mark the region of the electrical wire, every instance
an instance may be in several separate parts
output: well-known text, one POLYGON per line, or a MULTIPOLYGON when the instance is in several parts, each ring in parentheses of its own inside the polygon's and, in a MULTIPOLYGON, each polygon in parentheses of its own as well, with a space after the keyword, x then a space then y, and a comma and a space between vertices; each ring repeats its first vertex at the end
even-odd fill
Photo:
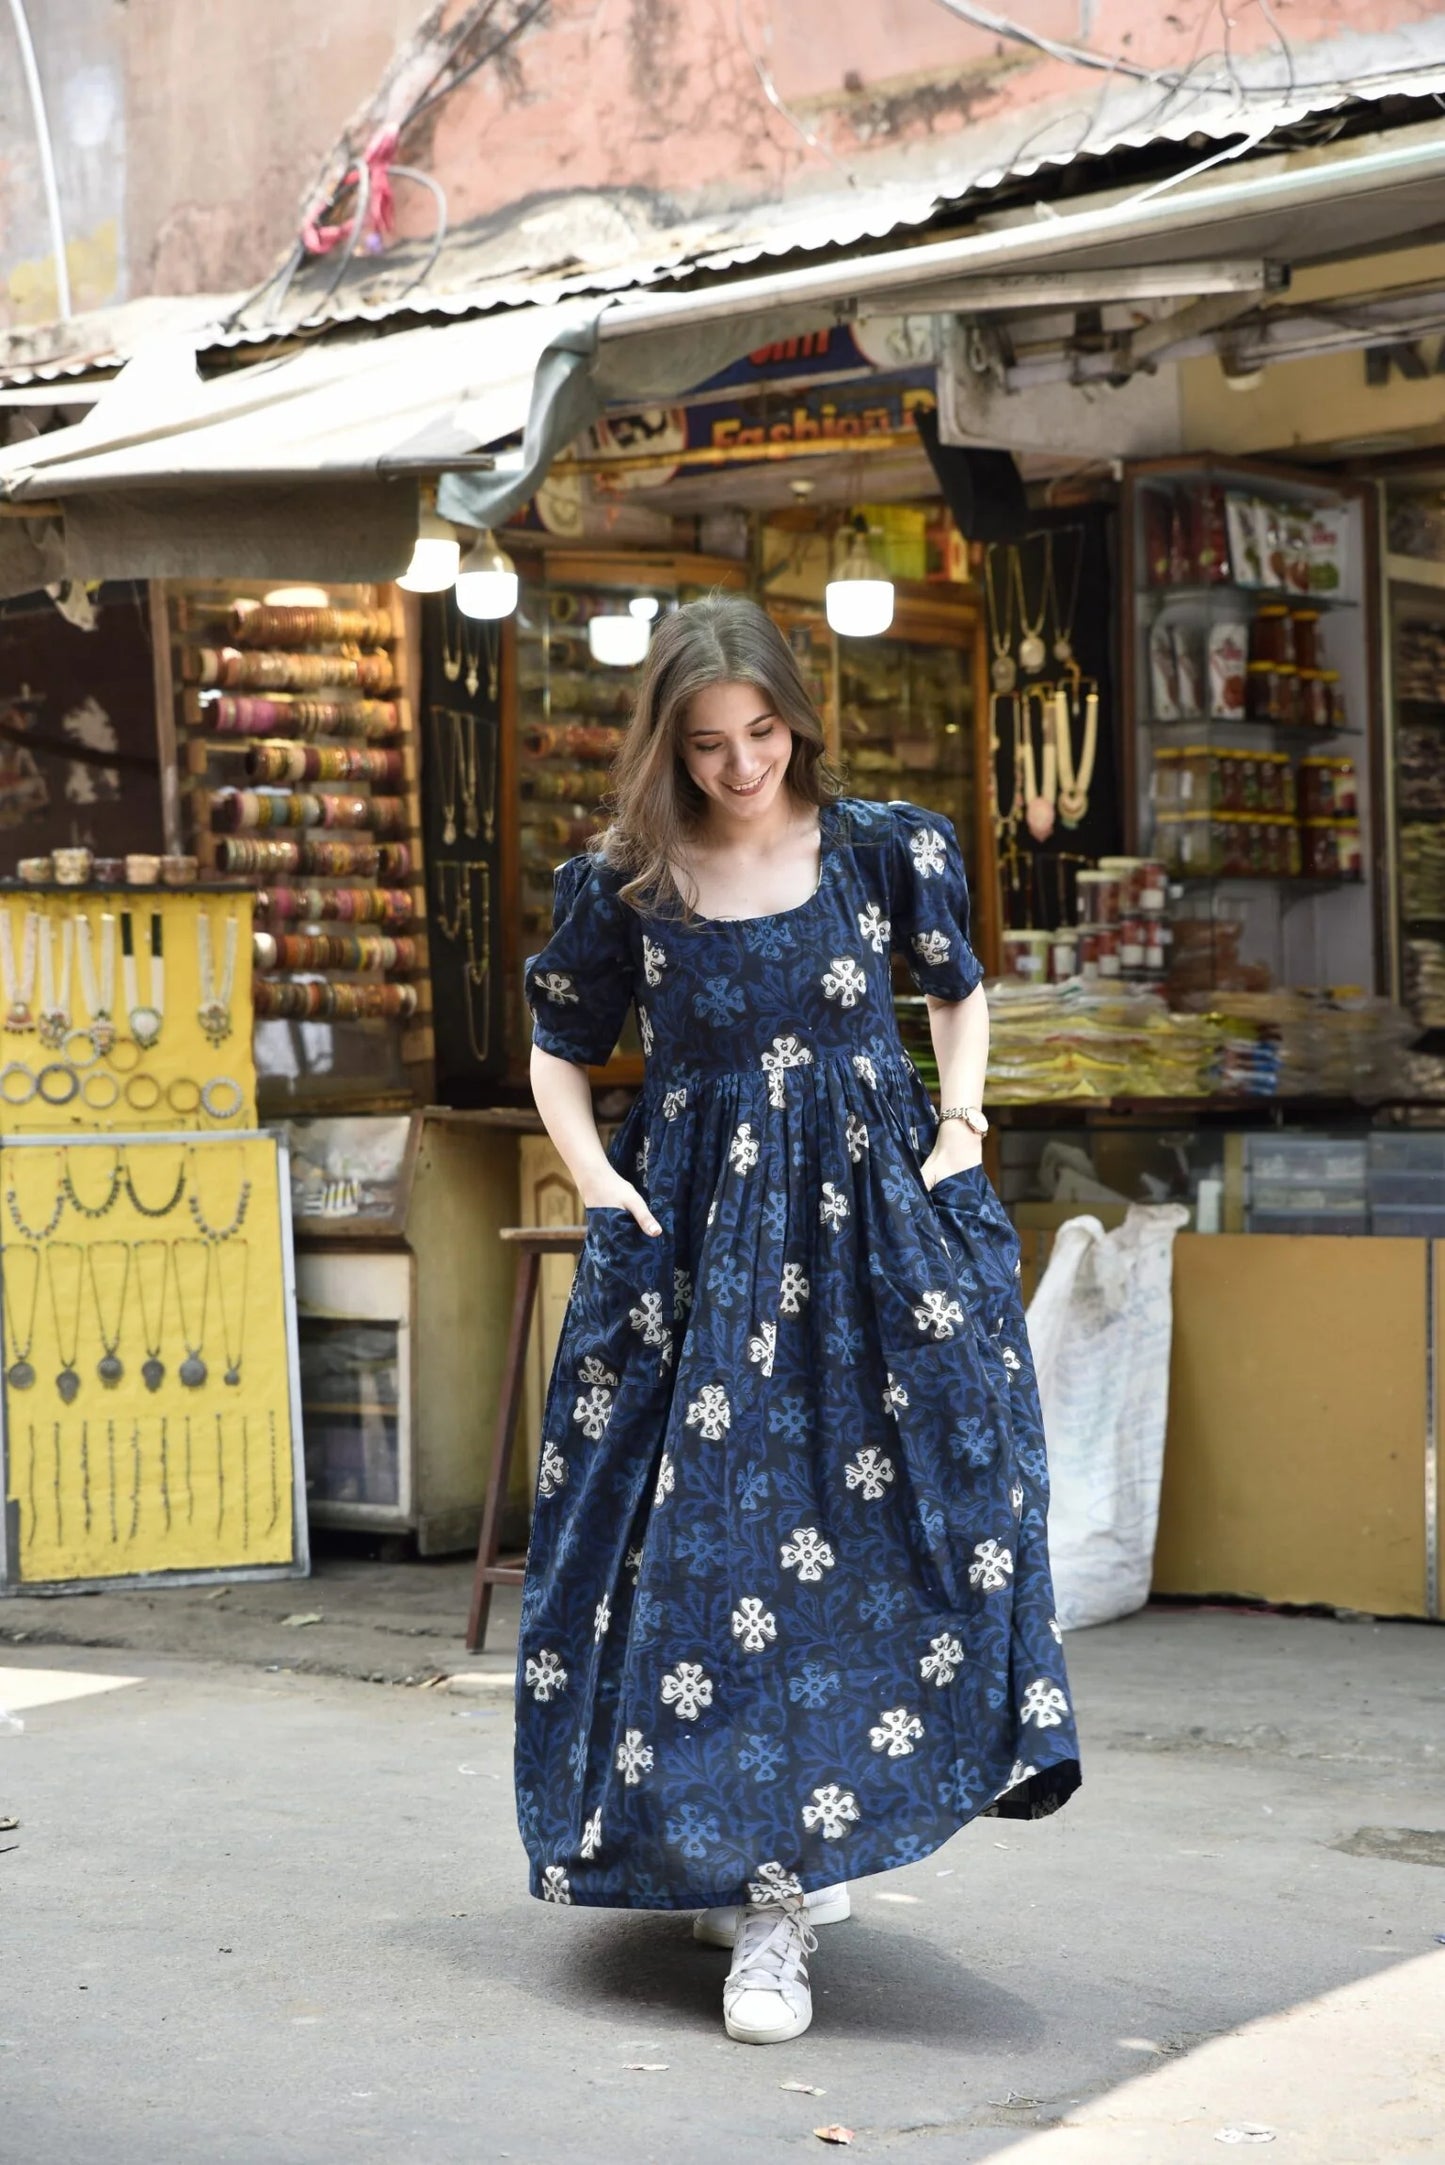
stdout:
POLYGON ((812 150, 825 159, 843 178, 849 187, 857 187, 856 178, 842 163, 832 151, 792 110, 782 98, 765 60, 753 47, 748 37, 743 16, 743 0, 734 0, 735 23, 738 39, 756 74, 761 87, 769 102, 812 150))

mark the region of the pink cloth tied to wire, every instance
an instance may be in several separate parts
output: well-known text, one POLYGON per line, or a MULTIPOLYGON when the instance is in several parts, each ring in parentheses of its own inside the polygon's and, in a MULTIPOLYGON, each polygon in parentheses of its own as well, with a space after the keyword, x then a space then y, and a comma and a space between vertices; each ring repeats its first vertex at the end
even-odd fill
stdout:
MULTIPOLYGON (((382 240, 391 234, 395 220, 395 196, 388 170, 397 150, 399 132, 394 126, 378 131, 363 153, 362 161, 367 169, 370 185, 365 218, 365 228, 382 240)), ((355 222, 354 218, 335 224, 318 224, 320 204, 308 213, 301 232, 302 244, 310 255, 324 255, 350 238, 355 222)), ((359 170, 353 162, 344 178, 348 180, 359 170)))

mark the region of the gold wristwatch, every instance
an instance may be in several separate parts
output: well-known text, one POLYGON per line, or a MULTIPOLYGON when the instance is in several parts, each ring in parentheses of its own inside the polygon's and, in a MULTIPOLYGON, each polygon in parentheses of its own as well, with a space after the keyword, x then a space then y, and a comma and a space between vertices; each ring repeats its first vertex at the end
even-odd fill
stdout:
POLYGON ((942 1109, 939 1114, 939 1122, 952 1118, 961 1119, 974 1135, 983 1138, 989 1133, 990 1124, 981 1108, 969 1106, 955 1106, 942 1109))

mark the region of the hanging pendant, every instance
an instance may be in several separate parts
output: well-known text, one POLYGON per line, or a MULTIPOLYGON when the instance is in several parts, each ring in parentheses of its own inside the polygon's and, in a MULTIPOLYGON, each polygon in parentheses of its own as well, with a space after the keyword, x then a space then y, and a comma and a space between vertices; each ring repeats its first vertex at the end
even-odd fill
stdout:
POLYGON ((58 1008, 42 1009, 37 1022, 37 1030, 41 1043, 48 1049, 58 1051, 62 1050, 71 1032, 71 1019, 68 1013, 58 1008))
POLYGON ((6 1379, 13 1390, 20 1391, 27 1390, 33 1387, 36 1379, 36 1371, 28 1359, 20 1358, 13 1362, 6 1372, 6 1379))
POLYGON ((1066 827, 1075 828, 1081 823, 1088 809, 1088 798, 1086 793, 1080 790, 1061 787, 1058 798, 1058 810, 1060 818, 1066 827))
POLYGON ((183 1386, 192 1389, 198 1389, 203 1386, 207 1379, 208 1371, 205 1362, 196 1354, 190 1354, 180 1366, 178 1373, 179 1379, 183 1386))
POLYGON ((5 1013, 4 1026, 6 1031, 19 1034, 27 1033, 35 1027, 34 1016, 27 1002, 18 998, 11 1001, 5 1013))
POLYGON ((113 1022, 106 1011, 101 1010, 93 1016, 88 1033, 97 1056, 104 1057, 111 1051, 115 1043, 117 1033, 113 1022))
POLYGON ((1033 674, 1042 669, 1046 660, 1046 650, 1042 639, 1035 631, 1028 631, 1022 636, 1019 646, 1019 660, 1026 673, 1033 674))
POLYGON ((1030 835, 1038 843, 1045 843, 1052 835, 1055 823, 1055 807, 1044 797, 1036 796, 1030 799, 1026 807, 1025 820, 1030 835))
POLYGON ((226 1369, 223 1380, 226 1385, 232 1387, 239 1387, 241 1380, 239 1363, 234 1363, 226 1369))
POLYGON ((443 841, 446 846, 453 846, 457 839, 457 832, 455 819, 452 814, 448 814, 445 819, 443 829, 443 841))
POLYGON ((166 1374, 164 1365, 156 1356, 151 1356, 142 1364, 141 1375, 147 1389, 153 1393, 159 1390, 166 1374))
POLYGON ((1060 663, 1066 666, 1072 666, 1075 659, 1070 639, 1066 631, 1060 631, 1053 644, 1053 654, 1060 663))
POLYGON ((115 1389, 123 1378, 124 1372, 124 1364, 114 1352, 107 1352, 97 1365, 97 1373, 105 1389, 115 1389))
POLYGON ((56 1388, 63 1402, 68 1405, 72 1403, 78 1394, 81 1386, 81 1378, 74 1368, 68 1364, 56 1375, 56 1388))
POLYGON ((991 678, 994 690, 1000 694, 1012 693, 1017 683, 1017 669, 1013 656, 1008 653, 996 653, 991 666, 991 678))
POLYGON ((232 1027, 229 1007, 216 998, 203 1002, 198 1012, 198 1017, 204 1033, 211 1043, 218 1046, 230 1036, 232 1027))
POLYGON ((479 689, 480 679, 476 658, 471 658, 465 682, 469 694, 474 700, 479 689))
POLYGON ((164 1017, 155 1007, 141 1005, 131 1009, 128 1018, 131 1035, 143 1051, 153 1049, 160 1037, 164 1017))
POLYGON ((443 667, 445 676, 448 681, 454 682, 459 678, 461 667, 461 654, 454 654, 444 646, 443 667))

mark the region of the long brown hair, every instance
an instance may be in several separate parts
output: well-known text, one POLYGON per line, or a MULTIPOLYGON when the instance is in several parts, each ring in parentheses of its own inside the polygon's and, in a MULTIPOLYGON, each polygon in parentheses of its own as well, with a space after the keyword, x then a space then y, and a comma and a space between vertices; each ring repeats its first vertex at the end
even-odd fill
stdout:
POLYGON ((687 771, 681 748, 691 700, 706 687, 719 682, 747 682, 763 693, 794 739, 784 781, 796 802, 825 807, 843 792, 842 780, 827 762, 822 726, 789 643, 763 609, 745 595, 717 590, 662 617, 654 630, 632 718, 609 773, 610 822, 589 847, 626 876, 617 891, 621 898, 652 915, 692 918, 693 904, 679 889, 670 867, 697 830, 708 800, 687 771))

